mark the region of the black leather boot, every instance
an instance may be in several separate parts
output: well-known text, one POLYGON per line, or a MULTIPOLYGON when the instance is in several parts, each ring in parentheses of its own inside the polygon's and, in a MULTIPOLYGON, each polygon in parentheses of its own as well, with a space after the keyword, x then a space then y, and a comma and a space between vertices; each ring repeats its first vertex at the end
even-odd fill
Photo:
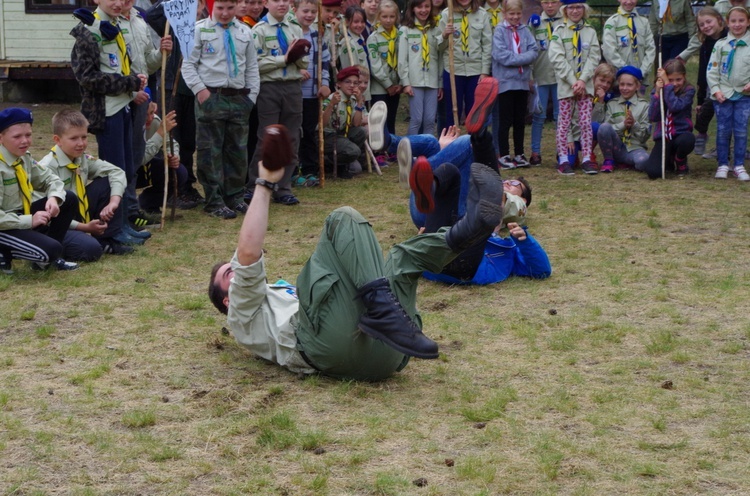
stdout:
POLYGON ((470 187, 467 199, 465 215, 446 232, 445 238, 448 245, 454 252, 460 253, 476 243, 483 237, 488 237, 502 220, 503 202, 504 193, 502 181, 499 175, 489 167, 478 163, 471 164, 470 187))
POLYGON ((439 357, 437 343, 425 336, 405 311, 392 291, 387 278, 379 278, 359 288, 358 293, 367 311, 360 318, 359 327, 361 331, 371 337, 382 341, 389 346, 405 355, 425 359, 434 359, 439 357))

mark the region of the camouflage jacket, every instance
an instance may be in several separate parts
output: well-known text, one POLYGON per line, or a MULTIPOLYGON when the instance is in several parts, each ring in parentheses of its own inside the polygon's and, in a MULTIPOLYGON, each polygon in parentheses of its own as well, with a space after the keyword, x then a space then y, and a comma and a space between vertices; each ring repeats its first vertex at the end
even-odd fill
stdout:
POLYGON ((71 53, 71 64, 74 75, 80 86, 82 96, 81 111, 89 122, 88 132, 95 134, 104 130, 106 116, 105 95, 116 95, 140 90, 140 79, 134 74, 127 76, 111 73, 103 73, 100 68, 100 55, 99 46, 94 34, 84 24, 80 23, 69 33, 75 38, 75 43, 71 53))

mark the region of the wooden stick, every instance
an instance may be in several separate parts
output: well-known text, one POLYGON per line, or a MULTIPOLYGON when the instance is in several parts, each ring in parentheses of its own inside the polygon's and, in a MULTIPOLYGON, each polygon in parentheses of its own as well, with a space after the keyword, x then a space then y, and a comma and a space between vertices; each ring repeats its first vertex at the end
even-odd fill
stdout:
POLYGON ((323 122, 323 103, 324 99, 320 93, 322 87, 323 75, 323 61, 324 29, 324 25, 322 17, 322 1, 318 1, 318 53, 317 74, 318 96, 319 111, 318 122, 318 141, 319 149, 318 153, 319 165, 319 179, 321 188, 325 187, 325 151, 324 146, 325 132, 323 122))
MULTIPOLYGON (((174 222, 176 218, 176 209, 178 194, 178 182, 177 171, 174 169, 170 169, 170 173, 172 181, 173 199, 170 214, 170 221, 174 222)), ((170 103, 173 103, 177 92, 181 69, 182 56, 180 56, 180 62, 178 65, 173 85, 170 103)), ((171 130, 169 133, 169 140, 170 154, 174 155, 174 142, 171 130)), ((173 108, 173 104, 169 106, 173 108)))
MULTIPOLYGON (((167 143, 169 134, 167 130, 166 115, 166 90, 165 86, 166 72, 166 66, 168 54, 167 50, 162 50, 161 77, 161 101, 163 136, 164 185, 163 198, 161 213, 160 229, 164 230, 165 222, 167 197, 168 195, 168 187, 169 169, 167 147, 167 143)), ((166 21, 165 28, 164 37, 169 36, 169 21, 166 21)))
MULTIPOLYGON (((661 158, 662 174, 662 179, 665 180, 666 156, 666 138, 665 113, 663 93, 663 87, 659 91, 660 106, 662 135, 661 139, 662 145, 662 154, 661 158)), ((663 18, 660 23, 659 34, 659 46, 658 65, 660 69, 662 66, 662 61, 663 57, 662 53, 663 31, 663 18)))
MULTIPOLYGON (((335 79, 337 55, 336 50, 336 33, 335 29, 331 29, 331 58, 330 75, 331 81, 334 81, 335 79)), ((337 169, 338 165, 337 154, 337 134, 334 130, 333 145, 333 157, 332 177, 335 178, 337 177, 337 169)))
POLYGON ((373 172, 369 166, 371 161, 372 165, 373 164, 378 175, 382 175, 382 172, 377 162, 377 160, 371 147, 368 141, 365 141, 365 145, 367 154, 366 155, 368 159, 368 172, 373 172))
MULTIPOLYGON (((454 124, 456 126, 460 126, 458 112, 455 77, 454 46, 454 34, 452 33, 449 37, 448 41, 449 43, 449 48, 448 52, 449 56, 449 76, 451 91, 451 100, 453 112, 454 124)), ((453 15, 453 0, 448 0, 449 19, 452 25, 454 20, 453 15)))

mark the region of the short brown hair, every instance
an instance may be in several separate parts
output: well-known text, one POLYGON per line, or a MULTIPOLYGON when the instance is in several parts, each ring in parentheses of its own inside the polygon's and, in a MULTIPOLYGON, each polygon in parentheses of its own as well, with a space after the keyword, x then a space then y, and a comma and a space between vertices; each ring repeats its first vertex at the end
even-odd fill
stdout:
POLYGON ((212 269, 208 289, 208 296, 213 305, 223 314, 228 314, 228 309, 224 302, 224 298, 228 296, 215 281, 216 275, 220 268, 228 262, 222 261, 215 264, 212 269))
POLYGON ((529 206, 532 200, 532 189, 530 184, 523 176, 519 176, 515 179, 523 184, 524 188, 523 192, 521 196, 525 202, 527 207, 529 206))
POLYGON ((63 109, 52 116, 52 122, 53 134, 60 136, 66 132, 70 127, 81 127, 88 128, 89 123, 85 116, 79 111, 71 109, 63 109))

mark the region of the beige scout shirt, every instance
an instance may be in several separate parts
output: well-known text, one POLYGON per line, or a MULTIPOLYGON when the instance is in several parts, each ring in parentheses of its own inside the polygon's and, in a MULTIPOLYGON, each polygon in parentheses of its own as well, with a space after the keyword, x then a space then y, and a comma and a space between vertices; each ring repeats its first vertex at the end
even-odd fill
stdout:
MULTIPOLYGON (((0 230, 21 229, 32 229, 32 215, 23 214, 23 202, 14 167, 12 165, 18 157, 11 154, 4 146, 0 145, 0 205, 0 230)), ((22 157, 24 169, 30 181, 34 191, 44 192, 44 196, 48 198, 57 197, 62 203, 65 198, 65 191, 63 183, 51 170, 32 159, 28 152, 22 157)))
POLYGON ((538 54, 533 66, 533 80, 538 86, 556 84, 557 82, 554 69, 551 64, 548 53, 550 41, 555 28, 563 23, 562 17, 551 17, 543 12, 540 17, 541 19, 540 25, 536 27, 530 26, 537 43, 539 49, 538 54))
POLYGON ((250 90, 249 99, 255 103, 259 90, 260 81, 256 56, 256 51, 253 43, 251 29, 235 18, 229 29, 234 42, 238 69, 237 74, 230 73, 224 46, 224 39, 225 29, 217 22, 208 18, 197 22, 195 30, 195 46, 190 56, 183 61, 182 70, 183 79, 195 95, 208 87, 241 89, 245 88, 250 90))
POLYGON ((317 371, 303 360, 296 347, 297 343, 296 332, 299 303, 295 288, 287 284, 267 285, 264 258, 262 257, 256 263, 246 266, 240 264, 235 253, 231 263, 234 274, 229 287, 229 306, 227 320, 233 335, 237 342, 259 357, 278 364, 295 373, 311 374, 317 371))
MULTIPOLYGON (((85 186, 91 180, 101 177, 107 177, 110 185, 110 195, 122 197, 127 184, 125 173, 122 169, 106 161, 98 159, 86 153, 78 159, 71 160, 56 144, 47 155, 38 162, 46 167, 56 175, 63 182, 65 190, 70 190, 77 194, 75 185, 74 172, 67 168, 67 164, 74 163, 80 166, 77 170, 85 186)), ((78 221, 73 220, 69 229, 74 229, 78 225, 78 221)), ((33 196, 37 197, 37 191, 33 196)))
POLYGON ((652 73, 656 50, 654 39, 647 19, 636 14, 633 20, 637 37, 637 51, 633 53, 631 34, 628 23, 629 17, 618 12, 607 20, 604 27, 602 38, 602 52, 606 61, 617 69, 630 65, 639 68, 645 76, 652 73))
POLYGON ((649 15, 649 22, 652 33, 659 34, 659 25, 663 24, 662 36, 674 36, 687 33, 691 37, 697 33, 697 27, 690 0, 653 0, 649 15), (659 6, 662 2, 669 2, 670 9, 662 23, 658 18, 659 6))
POLYGON ((394 44, 394 48, 396 64, 396 68, 391 67, 388 63, 389 40, 385 37, 385 32, 382 26, 378 26, 377 30, 371 34, 367 40, 367 50, 369 51, 371 75, 370 80, 370 89, 372 94, 382 95, 387 94, 387 88, 400 84, 400 79, 398 74, 399 36, 399 30, 394 26, 392 31, 395 37, 394 44))
POLYGON ((749 95, 742 91, 744 86, 750 83, 750 30, 735 43, 743 42, 744 46, 736 45, 735 51, 730 72, 727 64, 729 55, 732 49, 730 42, 736 40, 732 34, 716 42, 709 61, 706 76, 711 98, 715 99, 714 94, 720 90, 727 99, 737 98, 735 94, 749 95))
POLYGON ((439 51, 438 38, 438 28, 436 27, 427 30, 427 42, 429 46, 429 62, 426 70, 423 69, 422 48, 422 31, 417 28, 410 28, 406 26, 401 26, 399 34, 399 57, 398 72, 402 86, 408 86, 438 89, 442 88, 442 58, 439 51))
MULTIPOLYGON (((455 76, 473 76, 482 74, 491 75, 493 34, 490 24, 489 16, 483 7, 467 14, 469 30, 468 41, 468 53, 464 52, 461 41, 461 28, 463 13, 460 9, 454 9, 453 15, 454 39, 454 58, 455 76)), ((448 39, 442 36, 450 16, 447 8, 441 14, 437 35, 440 49, 443 56, 443 68, 449 68, 448 39)))
MULTIPOLYGON (((574 56, 573 43, 574 25, 569 20, 555 28, 551 41, 548 56, 555 71, 558 83, 558 99, 573 97, 572 87, 578 79, 586 82, 586 92, 589 96, 594 94, 593 73, 601 58, 600 47, 596 31, 587 24, 579 31, 581 46, 581 53, 582 69, 580 75, 576 76, 578 58, 574 56)), ((578 26, 586 22, 582 20, 578 26)))
POLYGON ((607 102, 606 109, 606 122, 611 124, 625 144, 628 152, 638 148, 647 149, 647 144, 650 134, 650 125, 648 114, 649 102, 635 95, 629 100, 622 97, 614 98, 607 102), (629 109, 633 116, 635 121, 630 130, 629 142, 626 142, 624 121, 626 117, 627 106, 626 101, 632 102, 629 109))
POLYGON ((276 81, 302 81, 302 75, 301 70, 308 68, 309 54, 290 65, 286 65, 285 56, 282 52, 278 38, 278 26, 280 25, 287 41, 287 46, 291 46, 294 40, 303 38, 302 27, 286 20, 280 22, 271 15, 266 15, 252 28, 254 44, 257 51, 258 68, 261 83, 276 81))
MULTIPOLYGON (((341 93, 341 100, 333 110, 327 128, 342 132, 345 130, 346 123, 347 103, 348 102, 351 108, 352 113, 351 115, 350 128, 354 126, 354 115, 356 111, 355 108, 357 105, 357 99, 353 96, 347 97, 341 90, 337 90, 341 93)), ((330 97, 323 100, 323 111, 325 111, 330 104, 330 97)))
POLYGON ((129 18, 120 17, 120 26, 128 48, 128 52, 131 59, 131 70, 136 73, 145 74, 153 74, 160 68, 162 55, 160 50, 154 46, 150 34, 150 29, 145 20, 141 17, 137 10, 133 9, 129 18))

